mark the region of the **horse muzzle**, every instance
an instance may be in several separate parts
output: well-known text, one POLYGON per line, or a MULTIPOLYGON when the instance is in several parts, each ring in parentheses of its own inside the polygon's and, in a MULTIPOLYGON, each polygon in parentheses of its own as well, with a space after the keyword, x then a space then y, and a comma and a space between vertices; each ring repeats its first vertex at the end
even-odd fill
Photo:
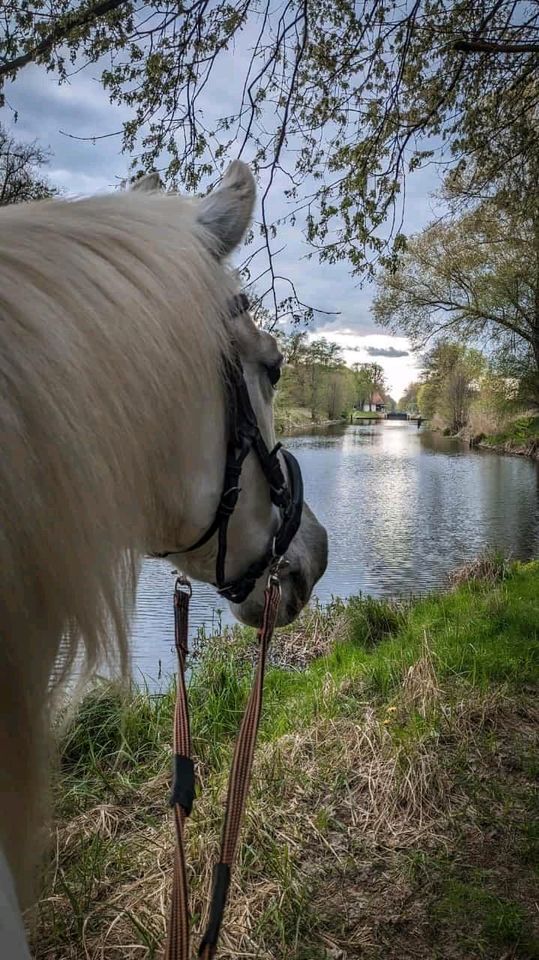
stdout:
MULTIPOLYGON (((326 570, 328 555, 328 541, 326 529, 317 519, 307 504, 304 502, 301 522, 298 530, 287 551, 286 561, 279 574, 281 586, 281 601, 276 626, 284 626, 294 621, 309 601, 314 588, 326 570)), ((230 604, 235 615, 242 622, 249 626, 260 627, 264 608, 264 591, 267 580, 267 573, 257 581, 255 588, 241 604, 230 604)))

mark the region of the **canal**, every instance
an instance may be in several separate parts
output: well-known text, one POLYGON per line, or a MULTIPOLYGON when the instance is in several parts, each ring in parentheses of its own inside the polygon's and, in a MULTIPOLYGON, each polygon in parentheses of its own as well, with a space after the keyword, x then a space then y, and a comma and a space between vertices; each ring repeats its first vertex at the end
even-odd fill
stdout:
MULTIPOLYGON (((330 548, 328 570, 316 589, 316 595, 323 604, 333 596, 346 597, 363 592, 378 596, 406 596, 423 593, 443 585, 450 571, 489 546, 521 559, 539 555, 539 465, 527 459, 474 450, 455 440, 430 433, 407 422, 378 421, 315 431, 286 439, 302 465, 307 500, 328 530, 330 548)), ((168 562, 148 559, 143 564, 132 631, 134 678, 146 677, 151 684, 174 671, 171 596, 174 579, 168 562)), ((211 632, 233 621, 227 607, 211 587, 195 583, 190 629, 211 632)))

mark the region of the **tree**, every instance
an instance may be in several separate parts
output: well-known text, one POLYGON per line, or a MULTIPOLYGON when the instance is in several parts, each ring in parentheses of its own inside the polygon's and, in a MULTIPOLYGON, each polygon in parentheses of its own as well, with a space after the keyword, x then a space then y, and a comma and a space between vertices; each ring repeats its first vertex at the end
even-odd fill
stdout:
POLYGON ((371 373, 368 368, 369 364, 359 363, 355 363, 352 368, 354 374, 355 390, 355 407, 361 410, 367 402, 370 402, 370 397, 373 390, 373 386, 371 373))
POLYGON ((526 377, 533 398, 539 402, 539 213, 535 222, 534 201, 530 199, 530 213, 525 220, 523 211, 508 209, 507 202, 496 197, 479 204, 475 209, 447 223, 435 223, 410 241, 398 270, 386 269, 379 278, 374 310, 377 321, 405 333, 420 347, 434 337, 450 335, 464 341, 481 343, 507 365, 509 354, 520 377, 526 377))
POLYGON ((307 335, 307 331, 297 331, 288 335, 279 329, 275 335, 277 338, 286 363, 292 365, 296 365, 302 362, 308 349, 307 335))
MULTIPOLYGON (((316 420, 319 414, 320 406, 327 405, 327 396, 328 380, 327 371, 336 369, 344 365, 340 353, 340 348, 336 343, 327 341, 325 337, 313 341, 306 352, 304 362, 308 365, 310 384, 310 395, 309 402, 312 420, 316 420)), ((333 400, 329 405, 331 411, 333 411, 336 397, 334 391, 333 400)), ((330 419, 334 419, 333 415, 328 415, 330 419)))
POLYGON ((417 393, 417 400, 420 414, 443 427, 448 428, 451 433, 456 434, 467 424, 472 401, 478 394, 481 378, 486 368, 485 360, 478 351, 467 348, 460 344, 447 341, 439 341, 424 358, 424 369, 423 382, 417 393))
POLYGON ((323 338, 312 340, 309 344, 305 331, 286 336, 280 333, 279 339, 286 361, 277 396, 278 411, 286 417, 287 411, 296 408, 307 408, 313 421, 324 419, 336 420, 352 408, 355 396, 353 372, 343 363, 340 346, 323 338))
POLYGON ((30 143, 19 142, 0 125, 0 205, 4 205, 49 197, 56 192, 41 172, 41 168, 48 162, 48 154, 34 141, 30 143))
POLYGON ((408 413, 414 415, 418 414, 418 394, 421 384, 415 381, 408 385, 397 404, 398 411, 408 413))
POLYGON ((381 365, 375 362, 355 363, 352 368, 354 375, 356 394, 356 400, 355 404, 358 409, 363 409, 365 404, 372 404, 374 394, 377 393, 385 398, 387 390, 384 371, 381 365))
MULTIPOLYGON (((522 0, 360 0, 355 4, 332 0, 290 0, 284 5, 265 0, 197 0, 187 5, 177 0, 33 0, 13 0, 0 15, 0 81, 11 81, 28 62, 41 63, 63 80, 86 63, 97 69, 112 101, 130 108, 131 116, 118 132, 137 169, 160 168, 168 181, 192 189, 213 183, 231 156, 247 156, 264 179, 259 247, 271 257, 263 272, 273 293, 275 312, 296 316, 301 305, 292 284, 278 304, 274 289, 285 282, 274 271, 275 233, 285 222, 303 221, 312 250, 329 262, 347 258, 353 271, 364 273, 380 256, 395 257, 402 249, 401 222, 405 177, 430 162, 435 151, 444 166, 459 171, 471 159, 495 183, 506 162, 505 144, 520 116, 536 117, 539 100, 539 4, 522 0), (233 64, 245 64, 235 86, 230 75, 226 109, 212 117, 203 109, 203 97, 214 106, 223 83, 222 63, 235 46, 247 55, 233 64), (267 200, 274 188, 285 193, 289 205, 280 222, 270 223, 267 200)), ((514 149, 523 157, 539 153, 539 126, 530 122, 514 149)), ((254 250, 246 266, 256 263, 254 250)))

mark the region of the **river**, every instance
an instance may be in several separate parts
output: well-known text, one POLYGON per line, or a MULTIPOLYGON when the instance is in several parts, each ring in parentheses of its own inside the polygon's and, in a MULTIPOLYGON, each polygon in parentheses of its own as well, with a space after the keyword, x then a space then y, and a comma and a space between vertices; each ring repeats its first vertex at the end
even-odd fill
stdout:
MULTIPOLYGON (((378 596, 408 596, 429 591, 445 583, 448 572, 489 546, 521 559, 539 555, 539 464, 523 458, 472 450, 460 442, 418 429, 415 423, 378 421, 354 425, 333 427, 290 438, 286 441, 299 460, 304 474, 306 498, 329 532, 329 568, 314 592, 322 603, 334 596, 345 597, 363 592, 378 596)), ((174 581, 167 561, 147 560, 143 564, 132 631, 134 678, 144 677, 151 686, 174 670, 171 594, 174 581)), ((190 629, 211 631, 233 621, 227 607, 211 587, 195 583, 190 629)))

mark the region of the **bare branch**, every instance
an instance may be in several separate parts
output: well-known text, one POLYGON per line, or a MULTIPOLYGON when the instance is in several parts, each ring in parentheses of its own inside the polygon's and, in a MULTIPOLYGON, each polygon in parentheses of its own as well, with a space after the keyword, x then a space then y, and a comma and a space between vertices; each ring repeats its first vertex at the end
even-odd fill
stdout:
POLYGON ((493 41, 481 40, 470 41, 466 40, 459 40, 454 43, 453 47, 455 51, 465 53, 475 53, 475 52, 511 54, 539 53, 539 43, 506 43, 493 41))

